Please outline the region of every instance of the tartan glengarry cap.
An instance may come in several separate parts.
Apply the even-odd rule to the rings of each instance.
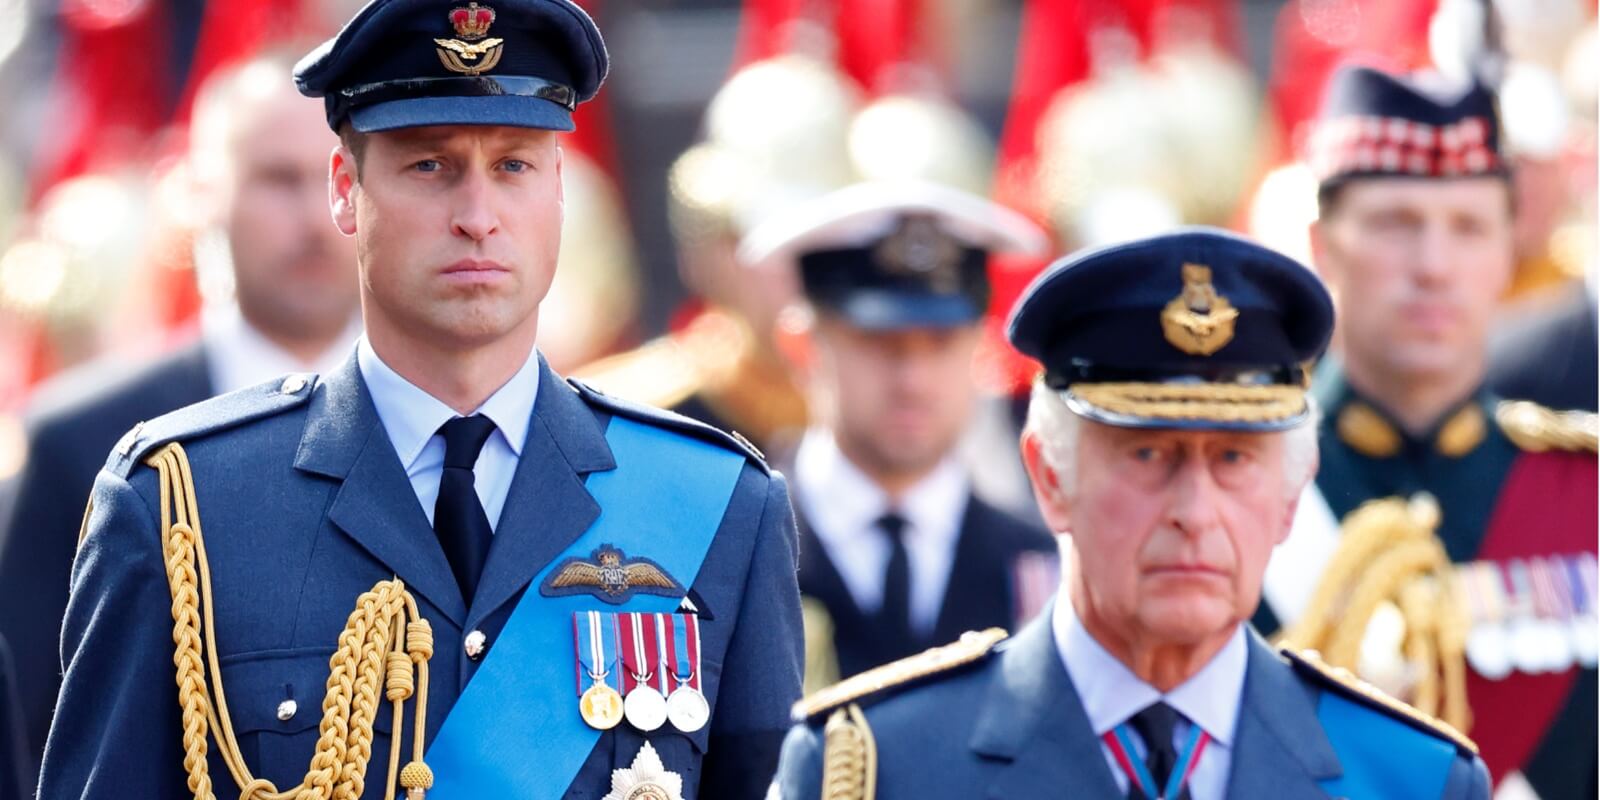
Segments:
[[[571,0],[491,0],[463,2],[432,0],[371,0],[335,36],[304,57],[295,69],[295,82],[304,95],[324,98],[329,126],[337,130],[347,121],[360,133],[433,125],[497,125],[571,131],[573,109],[596,94],[608,71],[608,57],[602,37],[591,18]]]
[[[1500,145],[1500,133],[1494,96],[1479,83],[1452,83],[1439,74],[1422,73],[1400,76],[1367,66],[1352,65],[1341,68],[1330,81],[1321,111],[1307,144],[1307,161],[1318,181],[1325,186],[1354,177],[1400,176],[1426,178],[1502,176],[1508,173]]]

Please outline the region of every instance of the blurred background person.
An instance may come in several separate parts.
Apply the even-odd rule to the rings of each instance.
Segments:
[[[83,507],[96,474],[119,437],[144,420],[215,395],[254,385],[287,372],[327,370],[348,356],[359,329],[358,295],[353,246],[330,224],[326,208],[327,159],[337,141],[326,125],[320,104],[300,96],[289,78],[294,58],[268,53],[218,74],[200,93],[192,123],[186,170],[192,182],[196,259],[206,300],[198,339],[156,362],[131,369],[123,363],[95,363],[59,377],[37,394],[28,427],[28,459],[17,481],[14,502],[0,529],[0,636],[27,646],[14,652],[26,743],[25,784],[36,774],[60,681],[59,630]]]
[[[985,264],[991,252],[1036,251],[1044,247],[1044,234],[1024,218],[983,198],[927,182],[879,181],[850,186],[773,218],[750,234],[740,249],[741,260],[767,269],[778,263],[798,275],[805,303],[787,313],[780,342],[806,391],[811,426],[788,461],[801,531],[800,588],[807,607],[808,681],[813,687],[897,659],[978,628],[1013,628],[1036,612],[1050,591],[1026,592],[1054,582],[1054,540],[1042,529],[1013,518],[978,497],[958,449],[980,401],[970,374],[990,287]]]
[[[1324,415],[1320,434],[1321,462],[1307,516],[1269,567],[1265,607],[1256,621],[1264,631],[1288,623],[1285,636],[1463,728],[1475,738],[1496,781],[1528,782],[1541,798],[1594,797],[1596,787],[1596,705],[1594,661],[1580,656],[1579,609],[1570,603],[1583,571],[1595,568],[1598,490],[1594,415],[1561,414],[1529,403],[1504,403],[1485,384],[1489,330],[1499,299],[1514,275],[1516,203],[1494,96],[1479,82],[1435,73],[1397,74],[1354,65],[1335,76],[1312,146],[1312,170],[1320,177],[1319,219],[1311,231],[1315,264],[1337,298],[1339,352],[1320,366],[1314,388]],[[1373,526],[1364,502],[1421,494],[1436,511],[1415,523],[1420,535]],[[1532,626],[1543,633],[1491,641],[1492,632]],[[1358,598],[1384,597],[1394,612],[1365,606]]]

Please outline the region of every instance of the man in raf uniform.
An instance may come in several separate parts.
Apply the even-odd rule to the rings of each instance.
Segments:
[[[796,271],[806,301],[780,333],[806,388],[812,423],[794,454],[792,472],[801,534],[800,584],[807,621],[807,685],[812,689],[944,642],[968,630],[999,626],[1008,630],[1037,610],[1054,586],[1055,546],[1046,532],[1014,518],[974,495],[969,474],[956,451],[978,405],[972,362],[989,293],[987,262],[991,251],[1043,251],[1044,234],[1015,212],[959,190],[920,181],[882,181],[856,184],[797,207],[750,232],[740,249],[741,260],[759,269]],[[1030,604],[1024,589],[1046,584]],[[1027,585],[1028,576],[1048,575]]]
[[[260,796],[304,784],[312,796],[474,798],[752,797],[775,766],[789,704],[799,695],[801,637],[793,523],[784,481],[732,438],[695,422],[613,400],[555,376],[534,347],[539,308],[557,260],[561,207],[559,131],[572,130],[572,109],[599,90],[608,56],[592,20],[568,0],[463,3],[375,0],[295,69],[301,91],[324,99],[329,123],[344,141],[330,159],[330,202],[336,226],[357,241],[365,333],[354,356],[327,376],[298,374],[149,421],[123,437],[97,479],[74,572],[63,638],[66,677],[39,784],[44,797]]]
[[[968,634],[960,642],[863,674],[809,698],[796,708],[801,721],[785,744],[778,786],[783,798],[1154,797],[1233,798],[1488,798],[1487,776],[1470,743],[1447,728],[1301,654],[1274,651],[1248,627],[1268,554],[1288,533],[1297,498],[1316,467],[1315,412],[1304,394],[1302,364],[1320,355],[1330,336],[1334,313],[1327,292],[1307,269],[1278,253],[1217,230],[1197,228],[1072,256],[1047,269],[1018,301],[1009,325],[1010,342],[1045,366],[1031,399],[1022,448],[1041,512],[1053,530],[1072,537],[1060,593],[1047,612],[1009,641],[998,631]]]
[[[349,355],[360,326],[353,247],[326,222],[326,161],[336,139],[326,126],[317,103],[299,95],[284,77],[294,58],[271,52],[215,74],[199,94],[190,132],[189,172],[194,176],[195,205],[213,215],[197,236],[224,245],[232,297],[208,297],[198,340],[150,365],[130,370],[108,362],[86,366],[52,381],[33,398],[39,413],[29,420],[29,455],[12,505],[0,500],[0,636],[28,646],[14,650],[24,728],[26,760],[20,762],[27,785],[35,781],[61,679],[58,643],[83,505],[109,449],[134,423],[291,372],[330,369]]]
[[[1334,76],[1311,148],[1311,166],[1319,177],[1320,217],[1311,230],[1317,267],[1341,302],[1338,351],[1319,371],[1314,389],[1324,413],[1320,434],[1322,464],[1302,522],[1269,570],[1258,627],[1271,632],[1281,622],[1293,637],[1306,630],[1307,598],[1345,543],[1362,541],[1347,524],[1342,534],[1335,525],[1369,500],[1426,493],[1438,501],[1437,538],[1453,567],[1464,610],[1465,664],[1453,690],[1470,710],[1470,728],[1497,783],[1518,770],[1544,800],[1596,796],[1597,720],[1592,625],[1592,588],[1597,510],[1594,417],[1555,413],[1528,403],[1505,403],[1485,386],[1488,331],[1513,267],[1513,197],[1492,95],[1477,85],[1451,87],[1428,75],[1398,76],[1355,65]],[[1328,572],[1329,590],[1353,593],[1395,575],[1390,570],[1367,570],[1353,578]],[[1431,627],[1429,620],[1406,615],[1407,637]],[[1366,672],[1376,681],[1390,668],[1368,655]],[[1462,646],[1444,638],[1441,652],[1462,663]],[[1532,626],[1542,632],[1530,639],[1501,633]],[[1334,624],[1363,625],[1353,615]]]

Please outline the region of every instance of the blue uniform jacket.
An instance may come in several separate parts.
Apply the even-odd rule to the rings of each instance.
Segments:
[[[160,444],[179,440],[189,454],[210,562],[223,678],[240,747],[253,772],[283,789],[301,782],[314,749],[330,655],[359,594],[395,575],[414,593],[435,634],[427,733],[429,743],[480,664],[464,653],[463,638],[474,629],[487,634],[491,659],[496,635],[535,575],[595,521],[600,509],[583,485],[587,474],[616,467],[603,433],[618,414],[738,449],[739,444],[719,431],[651,409],[626,405],[565,382],[543,364],[533,418],[476,596],[465,601],[372,404],[352,357],[339,371],[300,388],[289,382],[235,392],[157,419],[121,442],[96,481],[85,537],[75,563],[62,640],[64,683],[39,782],[44,799],[186,796],[174,671],[169,589],[161,555],[157,473],[141,461]],[[648,736],[668,770],[683,775],[686,797],[759,797],[773,769],[801,677],[801,626],[796,575],[796,534],[784,480],[750,454],[691,592],[702,619],[704,689],[713,709],[710,725],[689,736],[667,727],[645,736],[624,725],[602,734],[564,796],[595,799],[609,792],[611,770],[629,765]],[[383,797],[391,714],[380,711],[365,797]],[[211,772],[219,798],[238,795],[213,746]],[[295,699],[297,713],[280,720],[280,703]],[[547,656],[569,666],[575,654],[566,650]]]
[[[863,706],[877,749],[876,800],[907,798],[1121,798],[1112,773],[1056,647],[1047,610],[988,657],[967,667],[948,670]],[[1340,776],[1348,756],[1335,751],[1316,714],[1317,700],[1328,685],[1294,668],[1255,635],[1251,635],[1245,684],[1226,797],[1284,800],[1326,800],[1329,796],[1318,782]],[[778,780],[783,800],[815,800],[821,796],[823,740],[821,718],[795,726],[785,743]],[[1488,800],[1488,775],[1479,759],[1463,749],[1452,764],[1441,798]],[[1404,747],[1385,751],[1395,770],[1411,768]],[[1373,708],[1395,727],[1413,724]]]

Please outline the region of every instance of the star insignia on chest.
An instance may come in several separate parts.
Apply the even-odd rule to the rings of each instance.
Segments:
[[[611,789],[601,800],[683,800],[682,791],[683,780],[681,776],[666,769],[659,755],[647,740],[629,767],[614,770],[612,774]]]
[[[590,558],[570,557],[551,570],[541,587],[541,593],[547,596],[590,595],[613,604],[621,604],[636,594],[647,594],[665,596],[682,596],[686,590],[655,562],[645,558],[630,558],[619,549],[610,545],[603,545],[591,553]]]

